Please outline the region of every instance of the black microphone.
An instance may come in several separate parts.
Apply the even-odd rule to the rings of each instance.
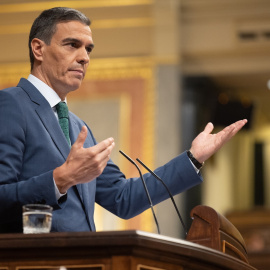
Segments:
[[[186,227],[184,223],[180,213],[177,207],[173,197],[169,189],[163,180],[157,175],[149,168],[139,159],[137,158],[136,160],[147,170],[157,179],[161,182],[166,189],[172,201],[176,211],[178,215],[183,228],[186,235],[188,234],[187,231]]]
[[[135,162],[128,156],[123,152],[120,150],[118,151],[125,157],[134,165],[135,165],[135,166],[139,172],[140,176],[140,180],[141,178],[147,197],[152,211],[152,215],[153,214],[157,229],[159,235],[160,233],[159,225],[153,208],[153,206],[152,201],[144,179],[140,169],[139,168]]]

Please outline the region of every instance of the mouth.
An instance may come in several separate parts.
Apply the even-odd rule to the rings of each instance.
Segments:
[[[83,78],[84,76],[84,71],[80,69],[72,69],[68,71],[73,72],[71,73],[76,74],[74,75],[80,78]]]

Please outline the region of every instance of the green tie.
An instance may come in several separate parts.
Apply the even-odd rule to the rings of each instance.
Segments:
[[[56,105],[57,115],[58,113],[59,123],[61,128],[70,146],[71,146],[71,144],[69,134],[69,118],[68,113],[69,111],[66,103],[65,102],[61,102]]]

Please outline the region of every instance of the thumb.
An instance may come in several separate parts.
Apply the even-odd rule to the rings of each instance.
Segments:
[[[83,126],[74,144],[78,147],[83,147],[85,141],[87,136],[87,130],[86,126]]]
[[[208,133],[209,134],[213,131],[214,127],[212,123],[210,121],[205,127],[204,132]]]

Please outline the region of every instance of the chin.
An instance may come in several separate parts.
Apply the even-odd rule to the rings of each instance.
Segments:
[[[77,82],[70,83],[68,87],[69,89],[69,91],[76,91],[81,85],[82,81],[80,80],[79,84],[77,80]]]

